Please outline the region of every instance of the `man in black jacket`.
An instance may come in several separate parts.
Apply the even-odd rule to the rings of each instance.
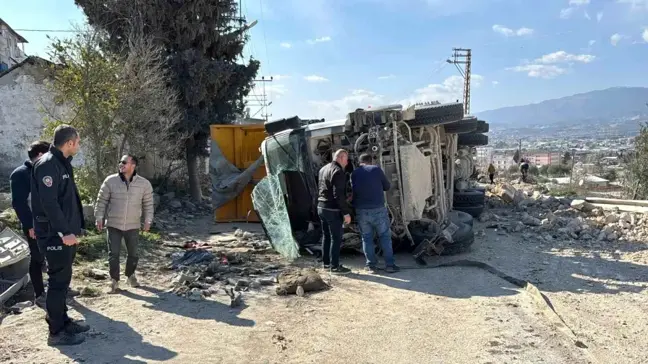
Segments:
[[[48,264],[49,286],[46,301],[46,320],[49,326],[48,344],[53,346],[62,345],[77,345],[85,340],[80,334],[90,329],[87,325],[72,321],[67,314],[66,297],[72,277],[72,267],[78,242],[77,238],[84,230],[84,222],[81,202],[75,182],[71,163],[72,157],[79,150],[80,140],[78,132],[72,126],[62,125],[55,129],[54,140],[49,152],[45,154],[34,164],[32,176],[32,209],[35,233],[40,249],[44,252]]]
[[[343,233],[343,224],[349,224],[351,221],[351,209],[347,201],[346,192],[347,181],[344,169],[348,162],[348,151],[341,149],[336,151],[333,157],[333,161],[320,169],[318,182],[319,186],[318,201],[318,212],[321,222],[323,234],[322,248],[324,268],[331,269],[332,273],[345,274],[351,271],[339,263],[339,259]]]
[[[30,205],[31,182],[31,178],[33,163],[44,154],[47,153],[50,147],[50,143],[42,141],[33,142],[29,147],[28,152],[29,159],[22,165],[15,169],[10,176],[10,185],[12,200],[12,206],[16,213],[21,224],[22,229],[28,242],[30,253],[30,261],[29,274],[34,290],[36,305],[43,307],[45,302],[44,287],[42,270],[44,265],[44,258],[38,247],[33,226],[33,218]]]

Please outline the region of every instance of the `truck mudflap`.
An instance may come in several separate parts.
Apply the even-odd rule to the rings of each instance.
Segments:
[[[252,194],[252,202],[270,242],[273,249],[289,260],[294,260],[300,256],[298,243],[294,238],[286,204],[279,177],[276,175],[268,175],[261,180],[254,188]]]

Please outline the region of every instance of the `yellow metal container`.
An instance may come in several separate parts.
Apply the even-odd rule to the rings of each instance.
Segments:
[[[261,156],[260,147],[262,142],[266,136],[265,130],[263,124],[253,124],[251,125],[211,125],[210,130],[212,140],[216,142],[226,158],[239,169],[246,169],[251,165]],[[215,211],[215,220],[218,222],[239,222],[243,221],[258,222],[259,218],[253,210],[251,194],[254,186],[250,183],[240,195]],[[256,170],[253,176],[253,181],[258,181],[266,176],[266,171],[263,165]]]

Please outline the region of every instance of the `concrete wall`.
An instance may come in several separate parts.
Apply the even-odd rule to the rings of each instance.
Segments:
[[[47,89],[44,83],[46,78],[45,69],[37,64],[26,63],[22,66],[17,68],[0,78],[0,172],[3,176],[22,163],[27,157],[26,149],[31,142],[40,139],[44,125],[45,117],[43,110],[47,109],[56,114],[65,113],[65,108],[55,105],[51,94]]]

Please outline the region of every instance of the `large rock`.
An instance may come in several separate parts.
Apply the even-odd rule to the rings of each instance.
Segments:
[[[584,212],[590,212],[593,210],[594,206],[586,201],[581,199],[576,199],[578,200],[574,200],[570,203],[571,207],[577,210]]]

